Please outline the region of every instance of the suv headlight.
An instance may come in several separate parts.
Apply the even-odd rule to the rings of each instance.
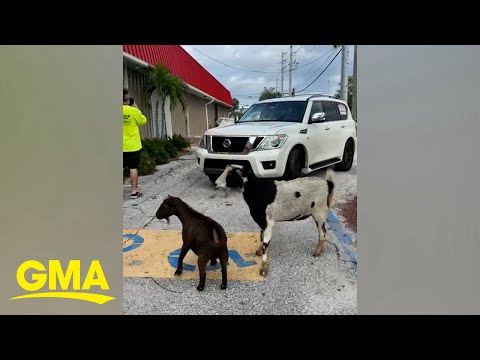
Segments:
[[[201,148],[205,149],[207,148],[206,141],[206,136],[202,136],[202,137],[199,143],[198,147]]]
[[[256,150],[268,150],[281,148],[288,138],[288,136],[284,134],[280,134],[278,135],[270,136],[266,136],[264,140],[259,145]]]

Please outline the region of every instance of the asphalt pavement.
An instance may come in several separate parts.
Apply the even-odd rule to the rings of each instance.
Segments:
[[[336,191],[334,207],[327,224],[332,244],[328,244],[324,253],[318,258],[311,256],[318,241],[318,234],[313,218],[301,221],[276,224],[268,250],[270,269],[265,281],[229,281],[229,288],[224,291],[220,290],[220,281],[207,278],[205,289],[202,293],[195,290],[199,279],[124,278],[124,314],[357,314],[356,234],[346,228],[342,218],[336,210],[339,205],[357,194],[357,158],[349,172],[335,172]],[[240,191],[232,190],[226,199],[223,191],[216,190],[207,177],[197,167],[192,153],[166,165],[158,166],[156,174],[140,178],[140,187],[144,194],[142,198],[134,200],[129,199],[129,188],[124,186],[124,209],[123,225],[125,229],[181,230],[181,222],[173,216],[170,223],[155,219],[155,211],[167,195],[178,196],[196,210],[216,220],[229,232],[246,232],[259,231],[257,224],[253,221]],[[325,171],[317,171],[309,176],[323,176]]]

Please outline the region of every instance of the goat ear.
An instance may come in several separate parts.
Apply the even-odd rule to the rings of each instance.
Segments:
[[[172,198],[172,196],[171,195],[167,195],[168,198]]]

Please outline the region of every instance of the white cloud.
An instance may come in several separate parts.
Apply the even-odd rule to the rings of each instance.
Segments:
[[[182,45],[183,48],[232,93],[232,97],[238,98],[241,104],[251,104],[257,100],[264,87],[275,87],[278,79],[278,87],[280,91],[280,67],[282,51],[287,53],[286,59],[289,58],[290,45]],[[325,68],[327,64],[331,61],[338,50],[332,50],[332,45],[294,45],[293,49],[296,53],[294,58],[298,63],[298,69],[293,71],[293,86],[297,92],[311,83]],[[328,68],[305,92],[325,92],[330,91],[330,95],[334,94],[340,81],[341,55],[339,55]],[[349,64],[347,72],[350,76],[353,71],[353,46],[350,46],[349,57]],[[284,74],[284,91],[288,92],[288,67]],[[330,54],[314,61],[326,53]],[[232,67],[226,66],[218,62],[222,62]],[[201,51],[204,55],[194,49]]]

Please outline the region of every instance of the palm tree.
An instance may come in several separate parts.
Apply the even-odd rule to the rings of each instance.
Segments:
[[[185,83],[177,76],[171,73],[167,66],[163,64],[157,64],[153,67],[149,67],[146,71],[148,76],[143,91],[146,103],[151,107],[151,97],[155,92],[158,96],[155,104],[156,114],[156,124],[161,123],[161,130],[157,128],[157,137],[162,139],[166,138],[167,133],[166,129],[165,106],[166,98],[170,97],[170,108],[173,109],[179,101],[180,104],[185,112],[185,106],[184,95],[186,88]],[[161,100],[161,116],[159,119],[159,100]]]

